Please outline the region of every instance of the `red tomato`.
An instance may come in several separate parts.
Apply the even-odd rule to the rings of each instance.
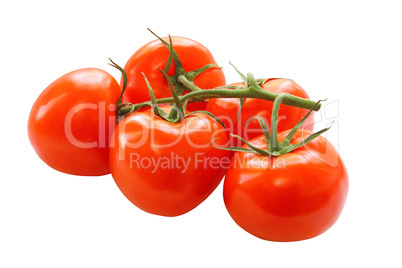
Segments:
[[[257,119],[252,119],[249,124],[245,125],[251,118],[257,116],[263,118],[269,129],[270,125],[273,103],[265,100],[248,98],[244,102],[241,113],[236,125],[235,122],[238,115],[238,111],[240,104],[240,100],[235,98],[217,98],[209,100],[206,109],[213,114],[224,123],[229,133],[236,134],[248,140],[250,140],[263,134]],[[288,93],[303,98],[309,98],[306,92],[297,84],[293,80],[287,79],[268,79],[262,87],[265,90],[278,94],[283,93]],[[279,109],[277,129],[278,127],[278,132],[293,128],[308,112],[308,110],[284,105]],[[302,129],[313,130],[314,126],[314,117],[312,113],[302,126]],[[230,146],[241,146],[241,140],[234,138],[230,138]],[[229,86],[244,86],[244,83],[236,83]]]
[[[297,149],[290,153],[271,158],[252,153],[237,152],[233,159],[225,177],[223,193],[226,207],[231,216],[238,225],[250,233],[260,238],[273,241],[293,241],[302,240],[314,237],[326,231],[336,222],[343,208],[348,192],[348,175],[345,167],[335,148],[324,138],[324,137],[319,136],[308,144]],[[299,130],[291,143],[295,144],[305,139],[312,132]],[[252,140],[251,143],[259,148],[266,149],[265,137],[261,136]],[[289,131],[278,134],[279,141],[283,140]]]
[[[141,72],[145,74],[153,89],[156,98],[167,98],[171,97],[171,93],[168,84],[162,75],[158,68],[164,70],[169,54],[169,50],[163,45],[161,41],[157,39],[143,46],[133,54],[124,67],[128,77],[127,87],[123,97],[123,102],[136,103],[146,102],[150,100],[149,92]],[[181,60],[183,67],[186,72],[195,70],[208,64],[212,64],[217,65],[210,51],[203,45],[193,40],[182,37],[172,37],[172,43],[174,48]],[[211,68],[197,76],[193,81],[195,85],[202,89],[209,89],[226,84],[225,77],[221,69]],[[206,103],[190,103],[187,107],[188,111],[201,110],[205,109]],[[168,73],[169,76],[174,74],[174,64],[173,61]],[[162,39],[169,43],[168,37]]]
[[[62,172],[75,175],[102,175],[110,173],[108,162],[109,139],[116,124],[115,106],[121,90],[116,80],[108,73],[102,70],[93,68],[74,70],[62,76],[47,87],[36,100],[30,112],[28,123],[28,133],[31,144],[40,158],[51,167]]]
[[[212,143],[216,146],[227,143],[227,137],[224,129],[215,119],[202,113],[191,114],[179,123],[170,123],[154,115],[154,111],[150,109],[131,114],[118,124],[111,140],[115,142],[110,150],[110,166],[112,175],[117,185],[128,200],[141,209],[149,213],[166,216],[175,216],[183,214],[191,210],[197,206],[210,195],[220,182],[230,161],[228,152],[210,147],[211,139],[220,138]],[[165,112],[171,108],[164,107]]]

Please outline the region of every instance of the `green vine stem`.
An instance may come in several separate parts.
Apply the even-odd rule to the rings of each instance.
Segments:
[[[202,90],[192,83],[189,83],[185,76],[178,76],[177,81],[187,87],[191,87],[193,91],[185,95],[178,96],[179,100],[183,103],[187,101],[192,101],[201,99],[220,98],[256,98],[274,102],[279,95],[265,90],[260,87],[251,73],[247,73],[247,77],[250,82],[251,86],[247,86],[235,89],[222,87]],[[309,110],[318,111],[322,105],[311,100],[298,97],[293,95],[287,94],[287,97],[280,101],[282,104]],[[130,112],[136,111],[141,108],[152,106],[151,101],[134,104],[132,107],[123,107],[120,111],[120,115],[126,115]],[[157,99],[155,103],[160,104],[166,103],[171,104],[175,102],[174,97]]]

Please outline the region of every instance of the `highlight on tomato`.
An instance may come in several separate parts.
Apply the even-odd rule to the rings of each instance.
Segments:
[[[119,85],[112,75],[103,70],[94,68],[86,68],[73,71],[62,76],[49,85],[38,97],[31,110],[28,121],[28,136],[35,151],[42,160],[52,168],[65,173],[76,175],[93,176],[104,175],[110,173],[108,162],[109,146],[110,137],[117,123],[115,107],[121,90]]]
[[[225,85],[226,81],[223,71],[218,66],[212,54],[206,47],[194,40],[184,37],[175,36],[160,38],[154,34],[159,38],[146,44],[135,52],[129,59],[125,65],[124,69],[128,77],[128,81],[126,91],[123,97],[123,102],[131,103],[133,104],[150,101],[149,92],[146,84],[141,73],[145,74],[153,88],[156,99],[171,97],[168,83],[164,78],[158,69],[162,70],[169,75],[178,95],[185,94],[194,90],[193,85],[197,86],[196,90],[201,89],[209,89]],[[188,103],[187,110],[192,111],[205,109],[206,102]],[[176,80],[180,79],[180,83]]]
[[[265,240],[286,242],[308,239],[319,235],[326,231],[336,222],[342,211],[347,197],[349,183],[346,168],[336,149],[320,134],[328,130],[329,128],[324,129],[315,133],[300,128],[308,115],[301,120],[293,129],[277,133],[276,126],[278,109],[282,98],[287,96],[282,94],[275,101],[272,119],[271,134],[262,118],[255,118],[259,123],[264,134],[248,142],[243,139],[245,146],[238,148],[226,148],[226,150],[234,150],[238,151],[232,159],[224,180],[223,193],[225,205],[230,215],[239,226],[253,235]]]

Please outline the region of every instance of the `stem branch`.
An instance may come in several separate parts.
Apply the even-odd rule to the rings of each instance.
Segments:
[[[193,98],[255,98],[267,100],[273,102],[279,96],[278,94],[263,90],[253,90],[253,87],[243,89],[238,89],[234,90],[230,89],[210,89],[193,91],[187,94],[182,96],[178,96],[182,103]],[[305,99],[289,94],[282,100],[282,104],[309,110],[313,109],[315,111],[319,111],[321,104],[316,102],[308,99]],[[134,111],[152,105],[150,101],[146,102],[134,104]],[[156,103],[160,104],[165,103],[174,103],[174,97],[158,99],[157,98]]]

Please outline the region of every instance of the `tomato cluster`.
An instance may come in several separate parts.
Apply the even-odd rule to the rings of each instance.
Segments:
[[[310,111],[297,104],[298,99],[309,99],[308,95],[300,86],[290,79],[256,79],[241,74],[242,82],[226,85],[224,73],[217,65],[209,50],[198,42],[184,37],[157,38],[135,52],[123,69],[114,65],[123,72],[120,85],[108,72],[94,68],[80,69],[61,76],[46,88],[35,101],[28,119],[28,135],[35,152],[49,166],[64,173],[86,176],[97,176],[111,173],[116,184],[127,199],[142,210],[156,215],[177,216],[191,211],[207,198],[224,178],[223,191],[224,202],[230,215],[241,228],[260,238],[273,241],[295,241],[311,238],[324,232],[334,224],[342,210],[348,193],[348,178],[346,169],[335,148],[320,133],[313,133],[314,121]],[[294,98],[279,109],[279,99]],[[229,97],[236,92],[245,92],[245,97]]]

